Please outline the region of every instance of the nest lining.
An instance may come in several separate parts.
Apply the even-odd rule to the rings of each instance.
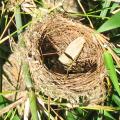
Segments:
[[[49,17],[41,22],[37,22],[31,25],[26,31],[23,35],[24,38],[26,43],[26,47],[25,49],[17,48],[16,52],[12,55],[15,57],[18,57],[18,62],[21,58],[23,61],[23,59],[29,62],[30,69],[36,90],[40,90],[41,89],[45,94],[50,96],[53,97],[59,97],[64,98],[68,100],[73,103],[79,103],[80,98],[82,97],[82,102],[87,105],[90,104],[97,104],[103,101],[106,91],[105,89],[103,79],[104,81],[104,73],[105,71],[102,59],[102,50],[97,40],[94,36],[94,32],[95,31],[90,28],[85,26],[81,23],[74,22],[71,20],[60,15],[54,15]],[[67,71],[67,67],[61,63],[59,62],[58,58],[65,50],[68,45],[74,40],[80,36],[83,36],[85,40],[86,41],[80,54],[76,61],[74,63],[69,72],[69,76],[66,76]],[[16,63],[17,64],[20,62]]]
[[[76,26],[72,21],[68,21],[57,19],[51,19],[53,20],[48,22],[51,22],[47,24],[47,26],[41,35],[40,42],[39,41],[40,53],[42,54],[42,58],[44,62],[48,69],[54,73],[66,74],[66,69],[64,65],[58,61],[58,57],[63,53],[68,45],[75,39],[80,36],[84,36],[86,41],[81,53],[78,58],[73,65],[69,73],[73,75],[75,72],[75,74],[79,73],[81,74],[85,73],[90,74],[95,71],[101,66],[102,62],[100,57],[101,57],[100,53],[101,49],[98,43],[91,40],[92,38],[93,40],[92,36],[86,33],[83,33],[86,31],[81,30],[81,26],[77,27]],[[90,31],[88,30],[88,32],[92,32]]]

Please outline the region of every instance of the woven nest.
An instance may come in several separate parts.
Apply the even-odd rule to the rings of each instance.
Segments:
[[[105,88],[104,84],[105,70],[102,59],[102,49],[98,41],[94,35],[94,31],[90,28],[85,26],[81,23],[78,23],[60,15],[53,15],[46,18],[41,22],[37,22],[28,27],[28,28],[23,35],[24,41],[25,39],[26,48],[20,48],[18,47],[8,60],[13,62],[11,66],[8,62],[4,66],[4,70],[9,74],[8,69],[13,68],[18,71],[20,71],[21,60],[28,61],[29,63],[30,70],[34,83],[36,91],[42,91],[46,95],[48,95],[53,98],[64,98],[73,103],[79,103],[81,100],[84,105],[93,104],[97,104],[103,102],[105,97]],[[81,51],[74,63],[71,67],[69,71],[66,70],[69,68],[58,60],[60,56],[64,53],[69,44],[73,41],[79,37],[84,37],[85,42]],[[20,73],[19,81],[20,89],[24,89],[22,79],[22,73]],[[13,84],[16,85],[15,75],[11,72],[12,76],[11,79]],[[104,40],[104,36],[100,35],[102,36]],[[14,70],[9,70],[12,71]]]

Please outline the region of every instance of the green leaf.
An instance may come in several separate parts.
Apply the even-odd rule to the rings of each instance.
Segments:
[[[110,12],[111,13],[117,8],[119,7],[119,3],[113,3],[111,7]]]
[[[11,120],[20,120],[20,119],[17,114],[13,117],[13,119]]]
[[[68,111],[67,114],[66,120],[76,120],[74,114],[73,113]]]
[[[119,55],[120,55],[120,48],[115,48],[113,49],[116,54]]]
[[[103,55],[105,65],[108,72],[110,78],[114,86],[114,87],[119,95],[120,97],[120,89],[118,80],[117,75],[116,73],[114,64],[113,59],[111,55],[108,51],[105,51]]]
[[[31,90],[28,92],[30,103],[30,107],[32,116],[32,120],[38,120],[37,106],[37,99],[35,94],[33,90]]]
[[[116,95],[112,95],[112,99],[120,108],[120,98]]]
[[[98,32],[102,32],[110,30],[117,28],[119,28],[120,26],[120,12],[119,12],[114,15],[108,20],[97,30]]]
[[[20,8],[20,6],[16,6],[14,13],[15,13],[15,19],[17,30],[18,30],[20,31],[16,32],[18,33],[18,37],[20,41],[20,33],[22,32],[22,28],[21,30],[19,30],[21,28],[22,26],[22,19],[20,11],[21,13]]]
[[[10,101],[4,97],[5,96],[0,95],[0,109],[4,108],[5,106],[9,105]]]
[[[109,112],[105,111],[104,112],[105,120],[116,120]]]
[[[111,2],[110,0],[104,0],[103,9],[104,10],[101,10],[100,16],[101,16],[103,20],[105,16],[106,17],[108,11],[109,10],[105,8],[108,8],[110,6]]]

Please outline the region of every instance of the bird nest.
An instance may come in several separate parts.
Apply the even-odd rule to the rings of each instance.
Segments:
[[[17,79],[19,74],[19,84],[20,88],[24,89],[24,84],[22,78],[22,73],[16,73],[13,71],[20,71],[21,60],[29,62],[30,72],[33,79],[36,91],[42,91],[46,95],[50,96],[52,98],[63,98],[73,103],[77,103],[81,102],[86,105],[91,104],[96,104],[100,103],[104,100],[106,91],[104,83],[105,71],[102,58],[102,52],[103,52],[98,40],[95,36],[94,30],[82,24],[71,20],[71,19],[63,17],[62,15],[52,15],[39,22],[34,23],[28,27],[26,31],[23,34],[23,38],[25,41],[26,48],[20,48],[18,46],[14,53],[10,56],[9,61],[11,61],[12,65],[8,63],[4,64],[4,69],[9,75],[13,72],[10,78],[11,78],[12,84],[16,85],[17,84],[15,79]],[[66,59],[70,59],[66,62],[73,61],[69,64],[64,63]],[[66,53],[67,50],[70,51],[70,55]],[[76,46],[79,50],[79,52],[75,50]],[[103,35],[99,35],[104,39],[105,39]],[[10,68],[15,69],[10,71]],[[76,44],[73,43],[77,40]]]

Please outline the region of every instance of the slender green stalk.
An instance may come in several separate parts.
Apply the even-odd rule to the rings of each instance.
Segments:
[[[26,24],[20,28],[16,30],[16,31],[12,33],[8,36],[7,36],[1,40],[0,39],[0,44],[1,44],[7,40],[14,35],[25,28],[26,27],[32,22],[30,20],[30,22]],[[19,42],[20,42],[20,41],[19,40]]]
[[[25,82],[26,86],[28,89],[33,87],[32,82],[31,75],[29,70],[29,66],[27,62],[24,61],[22,64],[23,77]]]
[[[33,87],[32,80],[29,68],[29,65],[27,61],[23,60],[22,61],[22,66],[23,78],[27,88],[28,88],[28,94],[30,101],[30,106],[32,117],[33,120],[38,120],[37,107],[36,99],[37,99],[34,90],[33,92]],[[15,10],[15,18],[17,30],[19,42],[18,43],[19,47],[24,48],[25,48],[24,38],[21,36],[22,28],[21,30],[22,26],[22,20],[20,11],[20,7],[18,5]]]
[[[20,6],[16,6],[15,11],[15,18],[17,30],[21,28],[22,26],[22,19],[20,11]],[[16,33],[18,33],[18,39],[20,39],[20,32],[21,34],[22,30],[20,30]]]
[[[28,93],[30,102],[30,107],[32,115],[32,120],[38,120],[37,107],[37,99],[34,91],[31,89],[31,91],[30,89]]]
[[[82,109],[96,110],[100,110],[111,111],[115,111],[120,110],[120,108],[118,107],[104,106],[96,105],[92,105],[94,106],[86,106],[78,107]]]
[[[85,14],[75,13],[69,13],[70,16],[82,16],[86,17],[89,16],[87,17],[100,18],[101,19],[103,17],[96,15],[87,14],[83,15]],[[108,17],[104,17],[104,19],[111,19]]]
[[[115,89],[119,95],[120,97],[120,89],[118,80],[117,75],[115,69],[115,68],[112,56],[108,51],[105,51],[103,55],[105,65],[108,72],[108,74],[112,82]]]
[[[28,89],[28,94],[30,102],[30,106],[32,117],[33,120],[38,120],[37,105],[36,98],[37,100],[34,90],[32,89],[33,87],[31,75],[29,70],[29,66],[27,62],[23,61],[22,69],[23,73],[24,80],[26,84],[26,86]]]

